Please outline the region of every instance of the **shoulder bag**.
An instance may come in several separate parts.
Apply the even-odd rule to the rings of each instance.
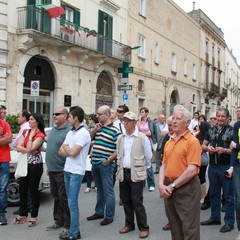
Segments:
[[[27,176],[28,170],[28,161],[27,157],[28,153],[19,153],[18,156],[18,161],[15,173],[15,178],[18,179],[18,178]]]

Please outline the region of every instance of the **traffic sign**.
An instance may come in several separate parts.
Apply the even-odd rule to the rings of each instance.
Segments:
[[[33,80],[35,81],[31,81],[31,96],[39,96],[39,81],[37,80]]]
[[[125,91],[132,90],[132,85],[118,85],[118,91]]]
[[[128,94],[127,93],[123,93],[122,96],[123,103],[127,103],[128,101]]]

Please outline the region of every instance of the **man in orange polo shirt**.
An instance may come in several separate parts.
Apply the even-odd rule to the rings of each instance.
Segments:
[[[191,121],[191,113],[181,105],[177,105],[174,109],[172,125],[174,134],[166,144],[164,150],[163,164],[160,169],[159,180],[159,187],[160,197],[164,198],[166,212],[171,228],[172,239],[178,240],[183,239],[189,239],[200,240],[200,184],[198,176],[200,164],[201,164],[201,156],[202,150],[199,142],[191,133],[188,128]]]

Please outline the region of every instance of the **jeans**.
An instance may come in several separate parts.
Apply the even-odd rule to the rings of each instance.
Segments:
[[[86,170],[85,175],[87,185],[88,186],[86,187],[91,189],[92,176],[92,172],[91,171],[87,171]]]
[[[148,188],[153,187],[155,187],[155,180],[152,165],[151,167],[147,169],[147,180]]]
[[[210,219],[218,221],[222,220],[221,219],[221,190],[222,188],[225,200],[225,215],[224,220],[225,224],[233,225],[234,223],[234,204],[233,185],[233,181],[231,180],[226,180],[224,177],[224,172],[228,169],[229,165],[210,165],[209,168],[208,172],[210,185],[210,192],[209,190],[210,196],[211,215]]]
[[[113,184],[113,179],[114,165],[112,164],[107,165],[109,166],[104,166],[103,164],[99,164],[97,165],[93,165],[92,168],[93,177],[97,188],[97,201],[95,209],[95,213],[99,215],[104,215],[104,211],[105,213],[105,218],[112,219],[114,218],[115,212],[115,196]]]
[[[237,225],[239,232],[240,230],[240,189],[239,185],[240,181],[240,162],[239,164],[237,159],[237,162],[234,168],[233,182],[234,186],[235,203],[236,217]]]
[[[7,188],[9,180],[9,162],[1,162],[0,165],[0,215],[4,215],[6,213],[7,203],[8,205],[7,196]]]
[[[64,172],[64,179],[67,196],[68,200],[68,204],[70,212],[70,223],[69,236],[73,237],[77,237],[80,226],[79,220],[80,216],[78,202],[78,198],[80,191],[82,181],[84,177],[84,175],[77,174],[73,174],[69,172]]]

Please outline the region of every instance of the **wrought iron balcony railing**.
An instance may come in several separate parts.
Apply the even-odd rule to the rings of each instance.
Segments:
[[[96,31],[77,25],[72,22],[58,18],[50,18],[44,9],[32,5],[18,8],[18,33],[26,31],[30,31],[44,34],[43,37],[47,35],[72,44],[79,47],[92,50],[100,54],[103,54],[117,59],[122,61],[129,62],[131,61],[131,47],[116,41],[108,38],[108,36],[99,35]]]

